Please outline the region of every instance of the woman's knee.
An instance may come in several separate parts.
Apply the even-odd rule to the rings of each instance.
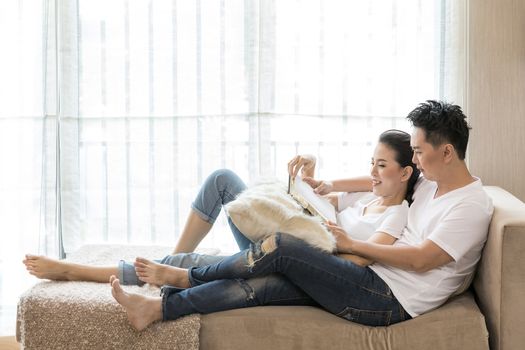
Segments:
[[[223,185],[231,183],[240,179],[238,175],[236,173],[229,169],[224,168],[222,169],[218,169],[214,171],[209,175],[209,179],[211,180],[218,185]]]
[[[240,177],[236,173],[231,170],[227,169],[218,169],[211,173],[208,177],[204,185],[209,188],[208,186],[213,186],[218,193],[232,197],[226,199],[231,200],[235,196],[244,190],[246,186]]]

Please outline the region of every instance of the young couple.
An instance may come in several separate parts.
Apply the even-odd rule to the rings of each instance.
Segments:
[[[289,174],[294,175],[301,171],[304,178],[319,194],[328,195],[338,210],[338,222],[326,224],[337,240],[337,254],[325,253],[281,231],[259,242],[252,243],[228,220],[241,251],[230,257],[207,256],[190,253],[211,228],[223,205],[234,199],[246,186],[232,171],[218,170],[207,179],[192,206],[192,210],[174,253],[157,262],[139,258],[132,264],[121,261],[118,266],[94,267],[53,260],[42,256],[27,255],[24,262],[30,273],[40,278],[68,280],[110,281],[113,295],[126,311],[131,325],[139,331],[156,321],[167,321],[192,313],[209,313],[223,310],[261,305],[315,305],[346,319],[366,325],[384,326],[412,318],[438,307],[450,297],[474,271],[485,241],[493,207],[479,180],[470,174],[464,160],[470,131],[460,107],[438,101],[429,101],[421,104],[407,116],[414,126],[412,136],[398,130],[389,130],[381,135],[373,156],[370,176],[327,182],[313,179],[315,160],[307,156],[296,156],[289,164]],[[164,286],[160,297],[149,297],[125,292],[120,284],[140,284],[146,282]],[[355,192],[372,191],[373,195],[359,201]],[[328,193],[341,192],[337,197]]]

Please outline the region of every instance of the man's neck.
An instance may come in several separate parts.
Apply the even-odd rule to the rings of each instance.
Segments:
[[[475,180],[470,173],[464,162],[460,163],[450,167],[446,173],[441,177],[444,179],[436,181],[438,188],[435,194],[434,198],[437,198],[445,194],[468,185],[474,182]]]

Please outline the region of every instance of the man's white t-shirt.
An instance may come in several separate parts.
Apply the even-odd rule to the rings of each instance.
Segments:
[[[408,271],[378,263],[369,266],[375,273],[388,284],[394,295],[406,311],[413,317],[420,315],[441,305],[455,292],[462,283],[474,270],[479,259],[487,236],[488,228],[493,211],[493,206],[491,200],[485,192],[479,179],[468,185],[434,199],[438,187],[435,182],[420,178],[413,197],[414,201],[410,207],[408,215],[408,224],[401,237],[393,245],[398,246],[412,246],[420,244],[426,239],[431,240],[451,256],[455,260],[445,265],[424,273]]]
[[[407,201],[403,201],[400,205],[395,205],[387,207],[385,211],[381,213],[372,213],[364,215],[364,209],[379,198],[370,192],[356,192],[354,193],[343,193],[338,196],[338,204],[337,223],[351,238],[362,240],[368,240],[375,232],[384,232],[396,238],[400,237],[407,223],[408,211],[409,209]]]

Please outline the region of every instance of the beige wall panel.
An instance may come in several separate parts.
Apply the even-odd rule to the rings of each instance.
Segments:
[[[473,173],[482,178],[484,184],[501,186],[525,202],[525,0],[469,0],[468,20],[469,38],[467,111],[470,123],[473,128],[469,145],[469,166]]]

